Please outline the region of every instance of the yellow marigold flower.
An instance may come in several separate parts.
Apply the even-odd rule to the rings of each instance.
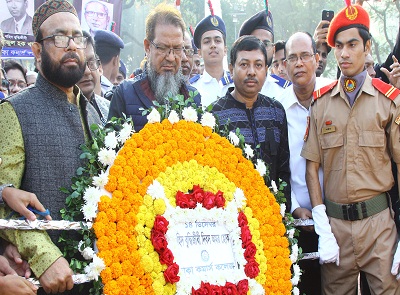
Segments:
[[[166,205],[164,201],[165,200],[160,199],[156,199],[154,202],[154,210],[156,215],[160,215],[164,214],[166,209]]]
[[[145,271],[145,272],[150,273],[153,271],[153,260],[149,257],[151,256],[142,256],[141,260],[141,264],[143,267]]]

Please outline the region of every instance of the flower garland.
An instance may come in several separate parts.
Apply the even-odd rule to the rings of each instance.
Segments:
[[[97,149],[101,173],[92,179],[94,187],[85,188],[82,211],[87,221],[95,216],[93,227],[97,242],[97,255],[89,251],[91,243],[83,239],[78,250],[87,258],[93,256],[95,261],[87,265],[85,271],[95,279],[100,274],[104,294],[203,294],[205,290],[223,291],[236,290],[235,294],[246,294],[249,289],[251,294],[298,294],[297,283],[301,274],[297,264],[293,264],[293,276],[291,270],[292,263],[297,263],[299,254],[293,229],[282,222],[282,207],[275,201],[279,191],[274,187],[275,195],[270,192],[262,176],[267,174],[265,163],[258,161],[255,165],[246,158],[252,158],[254,154],[250,147],[243,144],[243,150],[231,144],[241,144],[235,133],[229,135],[230,140],[214,132],[215,119],[210,113],[204,113],[199,124],[197,111],[190,106],[183,109],[180,116],[175,110],[170,111],[168,118],[161,121],[161,112],[154,109],[148,116],[149,123],[137,134],[126,126],[118,131],[110,129],[108,133],[103,133],[104,147]],[[243,258],[238,260],[239,270],[229,280],[225,277],[186,280],[184,273],[175,261],[176,255],[170,249],[176,249],[174,239],[167,239],[170,233],[174,234],[175,225],[186,222],[195,222],[200,216],[202,221],[215,215],[229,230],[236,239],[234,252]],[[192,195],[185,194],[192,189]]]

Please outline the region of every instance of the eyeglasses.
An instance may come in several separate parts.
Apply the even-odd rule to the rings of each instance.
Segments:
[[[168,56],[171,52],[172,51],[175,57],[181,57],[183,53],[184,49],[183,47],[181,48],[170,48],[162,46],[159,46],[152,41],[149,42],[156,48],[157,53],[160,53],[158,54]]]
[[[76,36],[56,35],[50,35],[40,40],[39,42],[41,42],[47,39],[53,39],[54,43],[54,45],[58,48],[67,48],[69,45],[71,39],[73,40],[76,45],[78,49],[85,49],[87,46],[87,37],[83,36]]]
[[[9,89],[10,84],[8,80],[4,78],[2,78],[1,81],[1,91],[7,93],[8,95]]]
[[[188,49],[184,48],[184,52],[187,57],[193,57],[194,53],[194,49]]]
[[[97,18],[102,19],[104,19],[107,15],[107,13],[99,12],[90,11],[86,11],[85,14],[89,17],[94,17],[96,14]]]
[[[305,63],[308,62],[310,62],[315,54],[308,53],[304,53],[299,56],[295,55],[293,55],[289,56],[286,60],[289,64],[296,64],[299,59],[299,57],[301,61]]]
[[[267,50],[272,48],[274,46],[274,42],[273,44],[270,40],[265,40],[261,41],[263,42]]]
[[[100,59],[94,59],[96,60],[92,60],[86,61],[86,63],[90,71],[94,71],[98,69],[100,65]]]
[[[22,89],[27,87],[27,83],[25,81],[21,80],[12,79],[8,79],[9,85],[10,88],[18,86],[18,87]]]

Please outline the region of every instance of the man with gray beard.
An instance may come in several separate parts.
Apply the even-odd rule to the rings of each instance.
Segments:
[[[117,117],[128,116],[132,117],[136,131],[141,130],[147,122],[147,118],[142,115],[142,109],[152,108],[154,100],[164,105],[166,98],[182,94],[186,100],[190,95],[190,91],[195,93],[196,89],[185,84],[185,80],[181,68],[181,62],[185,55],[184,38],[185,24],[179,12],[175,7],[165,4],[160,4],[151,11],[146,19],[146,37],[144,40],[144,46],[148,60],[147,66],[144,72],[130,80],[126,80],[117,87],[111,101],[109,114],[108,118]],[[195,102],[199,107],[201,102],[200,94],[196,93],[194,97]]]

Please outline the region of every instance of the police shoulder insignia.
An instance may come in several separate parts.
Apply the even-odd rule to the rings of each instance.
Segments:
[[[388,84],[377,78],[373,78],[372,81],[373,86],[380,92],[391,100],[393,100],[400,94],[400,90],[397,88],[389,84]]]
[[[325,94],[331,90],[337,85],[338,81],[334,81],[334,82],[319,89],[314,91],[313,95],[314,101],[321,97]]]
[[[198,74],[189,79],[189,83],[192,84],[196,82],[200,79],[201,76],[202,75]]]

